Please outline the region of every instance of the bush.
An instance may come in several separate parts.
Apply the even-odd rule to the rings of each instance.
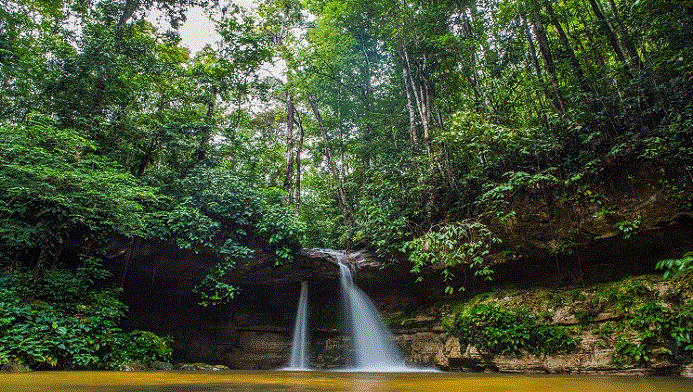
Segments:
[[[171,359],[172,350],[168,345],[171,341],[170,337],[161,337],[149,331],[135,330],[125,335],[117,353],[120,357],[118,362],[123,363],[135,361],[151,367],[153,361],[167,361]]]
[[[455,277],[451,269],[460,265],[467,265],[474,270],[474,276],[482,276],[487,280],[491,280],[492,270],[484,260],[490,254],[492,245],[502,242],[487,226],[479,222],[469,220],[451,224],[440,225],[433,227],[424,235],[407,242],[402,249],[410,251],[409,258],[413,265],[411,272],[419,275],[418,281],[422,279],[420,275],[424,267],[438,263],[443,264],[442,274],[446,283]],[[449,294],[453,294],[455,290],[449,283],[445,290]],[[463,287],[458,287],[458,290],[463,290]]]
[[[634,332],[637,337],[636,341],[628,337],[618,336],[615,343],[616,359],[624,358],[637,363],[646,362],[658,355],[674,363],[681,364],[688,364],[693,362],[693,313],[690,309],[691,300],[681,306],[667,306],[656,301],[644,303],[633,309],[632,314],[626,318],[625,323],[629,327],[628,331]]]
[[[128,309],[117,298],[117,291],[92,288],[84,277],[66,270],[51,270],[45,278],[34,283],[32,274],[8,274],[0,276],[0,364],[16,361],[35,369],[114,369],[123,363],[134,361],[150,364],[154,360],[169,360],[171,353],[166,340],[148,332],[136,331],[125,333],[116,325]]]
[[[579,338],[572,337],[569,329],[563,326],[545,325],[538,323],[536,317],[522,310],[517,312],[504,309],[495,305],[487,304],[475,304],[458,316],[451,327],[452,334],[458,338],[463,348],[469,345],[474,346],[482,353],[495,354],[519,354],[525,351],[534,354],[546,353],[551,354],[571,351],[575,349],[580,342]]]

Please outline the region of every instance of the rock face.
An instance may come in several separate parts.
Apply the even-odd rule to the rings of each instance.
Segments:
[[[280,367],[288,361],[293,320],[299,293],[300,281],[308,280],[310,289],[311,366],[322,368],[341,366],[350,360],[349,342],[342,332],[338,287],[338,261],[347,261],[355,271],[355,280],[390,321],[406,318],[406,324],[394,323],[392,332],[410,362],[458,370],[554,373],[558,372],[654,373],[667,373],[671,366],[665,362],[645,368],[613,363],[612,342],[603,342],[595,334],[582,336],[581,351],[562,355],[483,356],[473,348],[461,349],[458,341],[440,327],[441,317],[457,305],[493,288],[492,284],[509,285],[522,289],[576,287],[617,280],[627,276],[653,273],[656,261],[665,258],[676,258],[693,248],[693,215],[684,207],[690,199],[687,184],[674,183],[668,188],[658,187],[650,172],[620,168],[601,186],[570,193],[556,184],[521,188],[508,199],[506,220],[488,216],[484,222],[504,242],[489,255],[493,270],[493,283],[477,278],[465,264],[452,272],[457,276],[450,282],[440,277],[440,266],[433,265],[423,270],[424,283],[416,283],[406,258],[382,266],[362,251],[340,256],[329,250],[307,249],[296,252],[293,263],[277,267],[273,256],[257,249],[253,259],[238,266],[228,277],[228,282],[240,286],[240,293],[233,303],[214,308],[201,308],[192,289],[215,261],[209,254],[180,251],[174,244],[150,243],[130,244],[127,252],[120,243],[113,245],[110,269],[124,288],[123,298],[131,310],[123,327],[151,330],[159,334],[172,336],[175,359],[179,361],[217,363],[240,369],[264,369]],[[564,325],[579,322],[568,307],[554,309],[552,323]],[[447,284],[466,287],[465,291],[453,297],[444,294]],[[614,316],[607,313],[591,314],[594,322],[604,322]],[[624,192],[622,183],[642,183]],[[691,376],[691,366],[673,370]]]
[[[398,331],[394,334],[399,345],[408,354],[407,361],[413,364],[432,366],[442,369],[473,372],[490,371],[513,373],[537,373],[542,374],[565,373],[581,373],[623,375],[637,374],[642,375],[658,373],[656,369],[629,365],[615,364],[613,360],[613,349],[603,347],[603,340],[595,336],[584,336],[580,352],[572,354],[544,355],[534,355],[527,353],[523,355],[497,355],[493,356],[483,355],[474,347],[468,347],[462,352],[458,339],[443,332],[410,332]]]
[[[272,331],[239,331],[238,338],[238,344],[225,354],[225,362],[234,368],[241,369],[271,369],[283,366],[287,361],[291,344],[290,337],[285,333],[280,333]]]
[[[688,330],[693,320],[689,311],[693,298],[693,273],[677,279],[663,279],[661,275],[630,277],[614,282],[603,283],[581,288],[554,289],[536,288],[530,289],[504,288],[478,295],[469,302],[447,307],[439,305],[392,320],[395,325],[409,325],[436,313],[442,317],[429,321],[429,328],[393,329],[397,340],[411,362],[452,370],[473,371],[496,371],[514,373],[580,373],[626,375],[676,375],[691,377],[693,354],[687,347],[687,338],[673,331]],[[516,350],[519,343],[522,351],[511,354],[493,354],[489,345],[484,353],[473,345],[493,341],[498,352]],[[518,330],[507,327],[505,346],[495,345],[498,326],[517,325]],[[474,324],[478,331],[472,336],[466,330]],[[531,336],[523,342],[518,342],[521,336]],[[556,354],[544,354],[558,351],[556,347],[564,351]],[[468,343],[461,345],[456,336]],[[542,336],[550,336],[550,340],[543,340]],[[572,342],[567,346],[562,343]]]

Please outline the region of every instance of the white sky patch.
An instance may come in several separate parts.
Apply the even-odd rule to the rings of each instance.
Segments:
[[[186,15],[187,17],[186,21],[179,31],[181,39],[180,46],[189,48],[192,56],[193,56],[207,45],[212,45],[222,38],[215,30],[214,24],[205,13],[202,8],[196,7],[187,11]]]
[[[202,7],[192,7],[186,13],[186,22],[178,29],[181,39],[180,46],[190,49],[191,56],[193,56],[207,45],[214,46],[215,43],[221,40],[221,36],[216,32],[214,24]],[[160,31],[170,30],[170,26],[158,12],[154,11],[146,18]],[[234,3],[246,9],[252,9],[257,7],[257,2],[252,0],[233,0],[226,3]],[[219,9],[223,8],[223,3],[219,5]]]

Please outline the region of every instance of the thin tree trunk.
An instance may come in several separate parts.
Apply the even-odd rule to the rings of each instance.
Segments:
[[[305,133],[302,124],[299,113],[296,111],[296,118],[299,129],[299,139],[296,148],[296,180],[295,195],[296,215],[298,215],[300,211],[301,201],[301,157],[304,140]]]
[[[416,105],[422,125],[424,134],[424,140],[428,153],[432,155],[432,149],[430,125],[430,117],[428,117],[428,112],[425,104],[424,89],[420,81],[415,81],[410,59],[406,48],[403,49],[404,58],[406,65],[409,70],[409,79]],[[419,80],[421,77],[419,74]]]
[[[629,32],[623,22],[619,15],[617,8],[613,0],[609,0],[610,7],[611,7],[615,22],[619,29],[621,34],[621,39],[630,59],[631,65],[635,67],[639,71],[642,67],[642,62],[635,45],[634,44],[630,37]]]
[[[483,110],[484,106],[481,93],[479,90],[479,77],[477,67],[477,61],[476,50],[473,50],[471,54],[471,64],[472,74],[470,79],[470,83],[472,87],[475,98],[475,108],[478,110]],[[471,40],[475,39],[471,25],[471,16],[466,15],[468,10],[464,9],[459,12],[462,18],[464,35],[466,39]]]
[[[583,12],[578,12],[584,27],[585,34],[587,38],[591,51],[594,56],[594,60],[596,64],[600,74],[605,75],[607,74],[607,68],[606,63],[603,57],[597,44],[592,30]],[[583,1],[583,5],[586,7],[587,6]]]
[[[553,93],[550,100],[555,110],[562,116],[565,112],[565,107],[563,98],[559,88],[556,73],[556,69],[552,54],[551,53],[546,34],[539,12],[536,8],[532,10],[531,19],[532,25],[534,29],[534,36],[536,37],[539,48],[539,51],[543,60],[551,84],[553,88]],[[538,63],[538,58],[535,62]]]
[[[624,54],[620,46],[615,33],[614,32],[599,5],[596,0],[589,0],[590,4],[599,24],[607,38],[611,46],[619,60],[624,64],[626,71],[630,72],[630,70]]]
[[[521,18],[525,28],[526,37],[527,39],[529,51],[531,55],[532,63],[536,73],[536,76],[540,79],[542,79],[542,72],[539,60],[537,55],[536,50],[530,29],[525,15],[521,13]]]
[[[521,13],[519,16],[522,28],[528,43],[529,50],[525,57],[524,69],[527,75],[535,79],[531,82],[531,86],[541,86],[541,92],[536,88],[531,88],[530,91],[529,101],[534,104],[535,117],[542,118],[541,114],[543,111],[546,98],[550,101],[549,95],[548,95],[539,76],[541,72],[533,42],[531,38],[531,33],[527,24],[525,16]]]
[[[336,185],[340,207],[344,216],[346,226],[349,227],[352,220],[353,213],[346,197],[340,174],[336,165],[331,147],[329,145],[329,138],[321,116],[315,100],[309,93],[307,96],[321,133],[323,140],[326,144],[325,150],[328,160],[328,166]]]
[[[418,146],[418,137],[416,127],[416,109],[414,105],[412,98],[412,92],[409,83],[410,76],[409,75],[409,70],[407,64],[403,61],[402,67],[403,71],[403,78],[406,95],[407,106],[409,118],[409,132],[412,145],[412,150],[417,152]],[[402,53],[402,59],[404,56]]]
[[[286,168],[284,186],[284,190],[287,195],[287,206],[293,203],[293,173],[294,151],[294,108],[293,99],[291,94],[288,90],[286,93],[287,97],[287,110],[286,133],[286,142],[287,146],[286,159]]]
[[[362,71],[363,75],[363,99],[365,110],[365,115],[370,117],[372,110],[372,102],[371,67],[370,60],[367,52],[365,38],[361,42],[361,51],[365,60],[363,63]],[[370,143],[373,134],[372,123],[369,121],[365,121],[364,132],[363,139],[366,145]],[[371,163],[371,149],[367,149],[363,152],[362,157],[366,167],[370,167]]]
[[[569,61],[575,72],[582,90],[587,93],[591,93],[592,89],[590,88],[589,83],[585,76],[581,66],[570,43],[566,34],[555,14],[551,2],[553,0],[545,0],[546,8],[552,23],[558,32],[559,38],[567,53]]]

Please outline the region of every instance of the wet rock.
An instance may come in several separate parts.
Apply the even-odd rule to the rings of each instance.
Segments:
[[[125,363],[119,365],[118,370],[123,371],[141,371],[148,370],[147,366],[137,361],[133,361]]]
[[[166,371],[169,370],[173,370],[173,364],[167,362],[159,361],[153,361],[151,367],[154,370],[162,370]]]
[[[204,363],[199,362],[195,363],[179,363],[173,366],[174,370],[192,371],[218,371],[229,370],[229,367],[222,365],[212,365]]]
[[[13,360],[5,364],[0,365],[0,372],[15,373],[29,372],[32,371],[28,366],[15,360]]]
[[[520,356],[508,355],[497,355],[493,357],[492,362],[494,364],[498,371],[508,373],[547,373],[544,363],[544,359],[542,356],[534,355],[524,355]]]
[[[680,372],[680,376],[687,378],[693,378],[693,364],[690,364],[683,367]]]

